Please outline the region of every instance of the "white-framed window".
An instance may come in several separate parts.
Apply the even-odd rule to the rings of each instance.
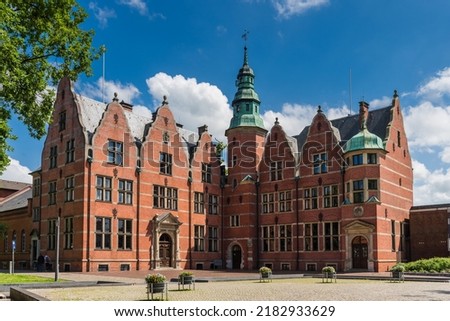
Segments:
[[[284,252],[292,251],[292,226],[290,225],[279,225],[279,230],[278,228],[279,236],[279,251]]]
[[[232,227],[236,227],[240,226],[240,216],[238,215],[231,215],[230,218],[230,226]]]
[[[96,249],[111,249],[111,218],[105,217],[96,217],[96,221],[95,238],[96,240],[95,245]]]
[[[304,209],[308,210],[309,209],[317,209],[318,207],[318,197],[317,188],[315,187],[313,188],[308,188],[304,190]]]
[[[292,195],[290,190],[288,191],[282,191],[278,193],[279,201],[279,211],[282,212],[290,212],[292,209]]]
[[[275,226],[262,226],[262,240],[263,244],[262,249],[263,252],[274,252],[275,250]]]
[[[123,143],[118,141],[113,140],[109,140],[108,142],[108,146],[107,150],[108,154],[108,158],[107,159],[108,163],[118,165],[123,165]]]
[[[172,155],[164,152],[161,152],[160,155],[160,173],[166,175],[172,175]]]
[[[118,230],[117,234],[118,238],[118,249],[125,250],[131,250],[132,248],[132,220],[130,219],[118,219]]]
[[[211,252],[218,252],[218,228],[213,226],[208,226],[208,251]]]
[[[202,182],[211,183],[212,181],[212,168],[211,164],[202,163]]]
[[[97,176],[96,179],[96,200],[98,201],[111,202],[112,200],[111,196],[112,194],[112,179],[111,177],[101,176]]]
[[[327,165],[328,161],[327,157],[327,153],[319,153],[321,154],[317,154],[313,155],[313,160],[314,164],[313,169],[314,174],[326,173],[328,170]]]
[[[56,186],[57,182],[55,181],[50,181],[49,184],[48,200],[49,200],[48,204],[51,205],[57,204],[56,203]]]
[[[198,252],[202,252],[205,250],[204,247],[204,241],[205,227],[202,225],[194,225],[194,251]]]
[[[48,222],[48,231],[47,238],[48,242],[47,247],[48,250],[54,250],[56,247],[56,228],[57,220],[55,219],[49,219]]]
[[[67,249],[73,249],[73,244],[74,240],[73,239],[74,235],[73,222],[73,217],[68,217],[64,218],[65,225],[64,232],[64,248]]]
[[[75,158],[75,139],[70,139],[70,140],[66,142],[66,163],[69,163],[74,162]]]
[[[338,185],[328,185],[323,187],[323,193],[324,205],[322,205],[326,208],[333,207],[338,207]]]
[[[65,202],[74,201],[74,196],[75,180],[74,176],[70,176],[65,179]]]
[[[208,214],[216,215],[219,214],[219,197],[218,195],[210,194],[208,196]]]
[[[318,243],[318,223],[306,223],[304,226],[304,250],[307,251],[318,251],[319,248]]]
[[[172,188],[163,186],[154,185],[153,206],[156,208],[168,209],[173,210],[177,210],[178,200],[178,191],[176,188]]]
[[[324,247],[325,251],[338,251],[339,249],[339,223],[337,222],[325,222],[324,225]]]
[[[194,192],[194,213],[204,214],[204,193],[198,192]]]
[[[119,179],[118,188],[118,203],[121,204],[132,204],[133,200],[133,181],[129,180],[127,180]]]
[[[270,165],[270,173],[271,181],[283,180],[282,179],[283,162],[282,161],[278,161],[276,162],[271,162]]]
[[[262,195],[262,201],[263,213],[271,213],[275,212],[275,193],[266,193]]]

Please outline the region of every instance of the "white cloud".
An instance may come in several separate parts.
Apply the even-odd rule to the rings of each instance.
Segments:
[[[380,99],[375,99],[369,102],[369,105],[371,109],[380,108],[386,107],[391,105],[392,103],[392,98],[390,97],[384,96]]]
[[[227,98],[217,86],[201,82],[199,84],[195,78],[186,78],[180,74],[173,77],[161,72],[146,80],[149,92],[153,97],[155,102],[155,106],[159,106],[165,94],[168,98],[169,105],[174,115],[176,121],[182,123],[186,129],[195,131],[200,126],[205,124],[209,126],[209,131],[215,139],[224,140],[224,132],[228,128],[230,120],[232,116],[232,112],[229,106]]]
[[[31,183],[32,181],[32,176],[28,174],[32,171],[28,167],[21,165],[19,161],[15,159],[10,158],[10,163],[0,177],[0,179],[20,182]]]
[[[134,113],[140,116],[152,119],[152,112],[148,107],[140,105],[134,105],[133,108],[133,113]]]
[[[450,203],[450,169],[438,169],[430,171],[423,163],[413,160],[414,176],[415,181],[414,184],[414,205],[423,205],[445,203]]]
[[[311,9],[323,6],[328,4],[330,2],[327,0],[271,0],[277,12],[279,17],[287,19],[295,15],[301,14]]]
[[[118,94],[117,98],[121,101],[123,100],[128,103],[133,103],[133,100],[140,96],[140,92],[138,88],[132,84],[123,84],[118,81],[106,81],[102,85],[103,77],[100,77],[95,84],[77,84],[80,94],[89,97],[93,99],[97,99],[101,101],[103,97],[104,102],[110,102],[114,96],[114,92]],[[104,89],[104,95],[101,94]]]
[[[140,0],[119,0],[119,4],[122,4],[128,6],[133,9],[135,9],[142,15],[146,15],[148,12],[147,4],[144,1]]]
[[[440,154],[441,160],[445,163],[450,163],[450,146],[445,146]]]
[[[407,108],[404,119],[406,131],[408,138],[409,145],[413,148],[417,147],[422,148],[429,148],[434,146],[439,147],[450,146],[449,123],[450,125],[450,106],[444,107],[435,106],[430,102],[424,102],[419,105],[408,109]]]
[[[103,7],[103,8],[99,7],[96,2],[90,2],[89,5],[89,9],[93,11],[95,17],[99,22],[101,28],[105,28],[107,26],[109,18],[115,18],[116,14],[114,10],[107,7]]]
[[[439,101],[445,96],[450,96],[450,67],[447,67],[437,73],[437,76],[434,77],[425,84],[420,87],[418,93],[419,96],[422,96],[432,101]]]

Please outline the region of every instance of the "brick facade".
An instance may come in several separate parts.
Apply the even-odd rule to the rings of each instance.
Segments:
[[[319,271],[324,265],[333,265],[340,271],[356,270],[385,271],[396,262],[407,259],[409,245],[405,233],[412,203],[412,168],[399,100],[395,92],[391,106],[370,111],[367,103],[361,101],[359,114],[329,121],[320,107],[309,125],[294,137],[287,136],[277,119],[271,129],[265,129],[259,114],[259,99],[253,87],[254,76],[245,50],[244,64],[238,75],[238,90],[233,103],[233,118],[226,133],[228,141],[227,166],[222,165],[206,126],[202,126],[195,133],[185,129],[175,120],[166,97],[151,119],[136,115],[131,105],[119,101],[116,96],[108,105],[94,101],[74,93],[69,79],[62,79],[58,87],[53,117],[42,153],[41,169],[34,172],[33,177],[41,193],[33,195],[29,212],[40,210],[39,221],[33,225],[40,242],[38,251],[46,251],[52,258],[56,258],[55,236],[60,221],[60,271],[143,270],[166,268],[210,269],[215,268],[252,270],[266,264],[276,270]],[[367,144],[366,140],[374,141],[374,145]]]

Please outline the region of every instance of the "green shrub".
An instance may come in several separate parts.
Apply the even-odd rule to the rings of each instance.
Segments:
[[[416,272],[423,273],[427,272],[432,273],[445,273],[450,271],[450,258],[436,257],[437,258],[426,259],[422,259],[404,264],[406,271],[411,272]]]

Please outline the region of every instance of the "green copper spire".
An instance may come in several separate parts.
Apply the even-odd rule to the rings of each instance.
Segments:
[[[265,130],[263,121],[259,113],[260,103],[259,97],[254,88],[254,74],[248,63],[247,47],[244,47],[244,60],[242,68],[239,71],[236,82],[237,91],[232,103],[233,111],[233,118],[231,119],[229,129],[239,127],[259,127]]]

